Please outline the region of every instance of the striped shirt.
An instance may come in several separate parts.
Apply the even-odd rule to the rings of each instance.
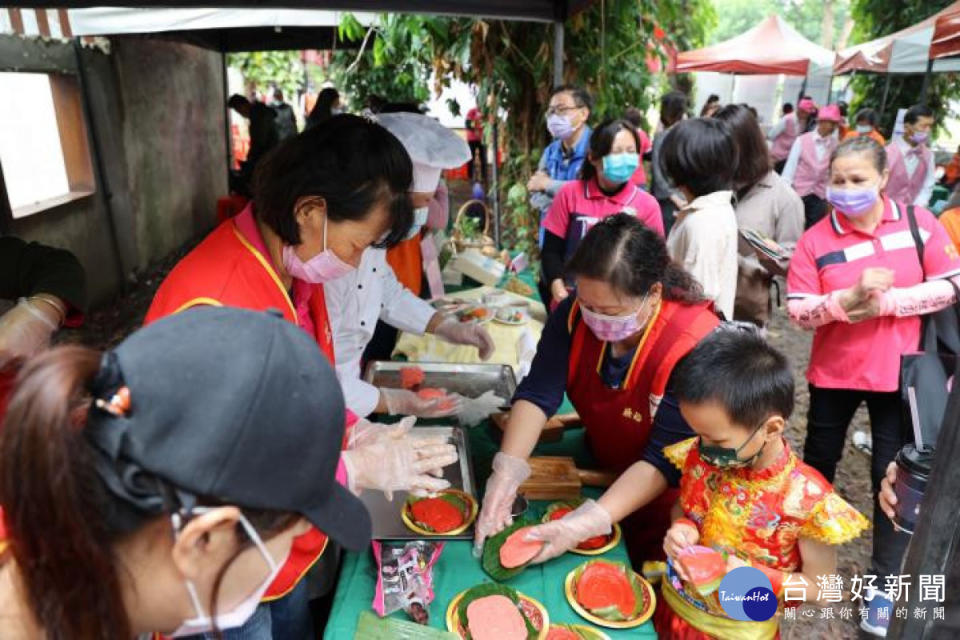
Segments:
[[[874,233],[866,233],[852,227],[843,215],[835,211],[810,228],[800,239],[790,264],[787,282],[788,300],[821,296],[856,285],[865,268],[888,268],[895,272],[894,288],[905,288],[930,280],[947,278],[960,274],[960,256],[943,228],[930,212],[918,207],[915,212],[924,247],[922,267],[919,261],[904,205],[895,204],[884,195],[884,214]],[[921,323],[918,316],[882,316],[856,323],[832,322],[816,329],[807,377],[809,382],[819,387],[888,392],[898,390],[900,355],[918,350]]]

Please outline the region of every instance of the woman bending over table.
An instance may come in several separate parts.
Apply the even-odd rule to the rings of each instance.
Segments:
[[[562,302],[545,325],[531,372],[518,387],[501,449],[495,456],[477,528],[475,552],[480,550],[483,540],[511,523],[510,510],[520,484],[531,474],[528,459],[548,418],[557,411],[566,392],[584,423],[591,451],[600,467],[621,475],[598,501],[589,500],[559,521],[535,528],[530,534],[547,542],[535,562],[541,562],[564,553],[585,539],[610,532],[613,523],[622,520],[631,558],[635,564],[651,557],[662,557],[661,541],[669,524],[671,507],[677,496],[678,473],[664,457],[663,447],[694,435],[680,414],[670,389],[672,367],[720,323],[709,301],[704,300],[698,284],[685,272],[670,261],[662,236],[630,214],[616,214],[598,223],[588,232],[567,267],[568,276],[576,282],[576,294]]]

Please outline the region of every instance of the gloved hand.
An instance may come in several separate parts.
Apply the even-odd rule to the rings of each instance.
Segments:
[[[423,398],[415,392],[403,389],[383,388],[380,391],[388,412],[392,415],[399,415],[414,416],[426,418],[439,418],[458,414],[462,410],[463,398],[456,394],[447,394],[443,396],[434,398]]]
[[[546,543],[538,555],[533,559],[531,563],[541,563],[558,556],[574,548],[583,541],[596,536],[607,535],[612,531],[612,523],[610,514],[594,500],[588,499],[576,509],[557,520],[533,527],[524,537],[530,541],[542,541]]]
[[[472,345],[478,348],[480,358],[487,361],[493,353],[495,345],[491,337],[484,327],[478,324],[461,322],[455,318],[451,317],[446,319],[435,328],[434,334],[448,342],[456,344]]]
[[[531,469],[527,461],[499,451],[493,459],[493,472],[487,481],[482,508],[476,524],[473,553],[476,558],[481,556],[485,538],[495,534],[512,523],[511,509],[519,487],[530,475]]]
[[[52,335],[58,328],[63,315],[52,301],[48,302],[21,298],[18,304],[0,317],[0,359],[19,357],[28,358],[38,353],[48,346]]]
[[[388,499],[392,500],[393,491],[407,490],[416,495],[425,495],[446,489],[450,482],[430,475],[458,460],[456,448],[441,436],[414,436],[410,432],[417,419],[409,417],[394,425],[377,426],[372,423],[354,425],[362,428],[359,434],[351,434],[351,446],[340,455],[347,469],[348,486],[355,494],[364,489],[382,490]]]

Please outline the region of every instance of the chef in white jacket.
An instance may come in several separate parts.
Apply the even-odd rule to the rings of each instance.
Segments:
[[[324,284],[328,312],[333,330],[337,374],[344,391],[347,407],[361,417],[377,412],[424,417],[441,417],[457,413],[461,407],[457,396],[426,400],[409,390],[378,388],[361,380],[361,360],[365,347],[372,338],[378,319],[402,331],[419,334],[431,333],[448,342],[476,346],[482,359],[488,359],[494,350],[493,340],[481,325],[460,323],[455,316],[442,314],[399,283],[387,261],[385,249],[367,248],[358,267],[343,277]],[[410,196],[414,207],[414,224],[409,237],[418,233],[427,220],[428,206],[437,189],[442,170],[461,166],[472,157],[464,140],[432,118],[414,113],[391,113],[377,116],[378,122],[393,133],[405,147],[413,162],[414,178]]]

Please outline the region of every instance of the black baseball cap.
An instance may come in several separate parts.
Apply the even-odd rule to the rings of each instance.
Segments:
[[[173,508],[190,508],[190,497],[204,497],[242,507],[298,512],[334,540],[350,550],[364,549],[371,536],[371,519],[361,501],[334,480],[344,433],[345,406],[342,391],[331,365],[308,334],[275,313],[200,306],[160,320],[134,333],[104,357],[92,389],[96,402],[84,431],[97,452],[96,469],[110,491],[139,514],[170,512],[170,490],[179,498]],[[128,395],[129,403],[109,399]]]

